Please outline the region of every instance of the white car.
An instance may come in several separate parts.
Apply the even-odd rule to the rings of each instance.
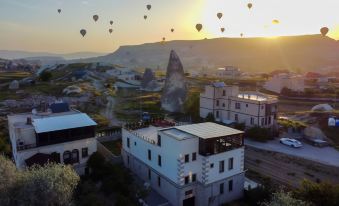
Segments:
[[[302,147],[302,143],[299,141],[295,139],[289,138],[281,138],[280,140],[280,144],[281,143],[288,146],[296,148],[298,148]]]

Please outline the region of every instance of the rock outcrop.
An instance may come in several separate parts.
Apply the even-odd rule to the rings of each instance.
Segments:
[[[187,84],[182,64],[178,56],[175,51],[172,50],[170,54],[169,62],[168,64],[165,84],[162,95],[161,100],[161,105],[164,110],[171,112],[182,112],[183,110],[183,105],[186,99],[187,93]]]
[[[9,89],[11,90],[15,90],[19,89],[19,82],[16,80],[12,81],[9,85]]]
[[[142,78],[141,85],[142,88],[146,88],[150,82],[156,79],[154,73],[150,68],[146,68]]]
[[[333,111],[333,107],[328,104],[320,104],[315,106],[310,110],[315,111]]]
[[[147,91],[160,91],[162,89],[160,84],[157,81],[153,71],[151,69],[147,68],[146,69],[142,78],[141,85],[141,89]]]

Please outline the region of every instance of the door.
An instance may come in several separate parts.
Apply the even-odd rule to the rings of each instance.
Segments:
[[[184,201],[183,199],[183,206],[195,206],[195,198],[193,195],[193,197],[185,199]]]

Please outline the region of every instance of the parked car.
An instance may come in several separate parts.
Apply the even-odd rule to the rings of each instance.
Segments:
[[[295,139],[289,138],[281,138],[280,140],[280,144],[281,143],[288,146],[296,148],[298,148],[302,147],[302,143],[299,141]]]
[[[318,139],[304,138],[305,142],[306,142],[314,146],[319,147],[324,147],[329,146],[329,143],[326,141],[322,139]]]

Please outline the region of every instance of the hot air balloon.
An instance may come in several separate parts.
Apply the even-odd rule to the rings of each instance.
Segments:
[[[110,24],[111,25],[113,25],[113,21],[111,19]]]
[[[279,20],[275,19],[273,21],[272,19],[272,24],[279,24],[280,23]]]
[[[172,34],[174,32],[174,28],[172,28],[171,30]]]
[[[56,10],[59,12],[57,13],[61,13],[61,9]]]
[[[221,13],[217,13],[217,16],[220,20],[222,18],[223,14]]]
[[[326,36],[329,31],[330,30],[326,27],[322,27],[320,30],[320,31],[322,35],[322,36]]]
[[[146,6],[148,10],[150,10],[152,6],[150,4]]]
[[[239,35],[242,37],[245,35],[242,33]]]
[[[199,33],[203,27],[203,25],[201,24],[196,24],[196,28],[198,31]]]
[[[161,39],[164,41],[167,39],[164,37]]]
[[[147,15],[144,15],[144,19],[146,20],[147,19]]]
[[[109,33],[112,33],[113,31],[113,29],[109,29]]]
[[[85,29],[81,29],[80,32],[80,34],[84,37],[86,34],[87,33]]]
[[[248,3],[247,6],[250,10],[251,9],[253,5],[252,3]]]
[[[96,23],[98,21],[99,17],[98,15],[93,15],[93,19]]]
[[[225,30],[225,28],[221,28],[221,32],[224,32]]]

